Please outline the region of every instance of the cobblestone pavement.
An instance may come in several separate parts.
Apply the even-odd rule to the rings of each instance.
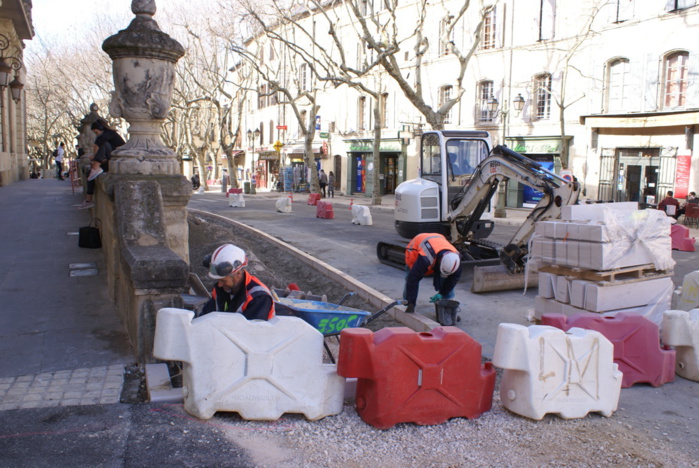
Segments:
[[[0,411],[7,410],[41,408],[82,405],[107,404],[119,403],[123,383],[124,365],[111,365],[28,375],[13,377],[0,378]]]

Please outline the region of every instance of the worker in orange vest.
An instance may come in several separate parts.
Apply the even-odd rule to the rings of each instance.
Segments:
[[[269,320],[275,316],[274,302],[270,290],[257,278],[245,270],[248,260],[245,252],[238,247],[231,244],[225,244],[216,249],[211,255],[205,258],[203,265],[209,269],[208,277],[218,280],[212,291],[212,298],[203,308],[201,315],[216,311],[225,312],[241,313],[249,320],[257,319],[262,320]]]
[[[442,299],[450,299],[454,297],[454,289],[460,278],[462,272],[460,255],[456,249],[443,235],[435,233],[424,233],[418,235],[411,240],[406,249],[405,258],[407,272],[403,297],[407,302],[406,312],[410,313],[414,312],[419,290],[419,282],[425,276],[433,274],[433,284],[437,294],[430,298],[430,302],[435,302]]]

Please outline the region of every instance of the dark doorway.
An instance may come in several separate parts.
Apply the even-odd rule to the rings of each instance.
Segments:
[[[381,172],[383,176],[383,194],[394,194],[397,184],[397,177],[398,155],[388,155],[383,158],[383,166]]]

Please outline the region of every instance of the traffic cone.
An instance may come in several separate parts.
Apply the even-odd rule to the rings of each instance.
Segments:
[[[353,205],[353,198],[351,198],[349,206],[350,211],[351,210]]]
[[[293,202],[293,193],[291,192],[290,191],[288,196],[290,199],[292,204]]]

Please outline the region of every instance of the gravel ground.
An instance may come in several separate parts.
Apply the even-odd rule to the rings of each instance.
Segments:
[[[342,414],[317,421],[308,421],[301,415],[288,415],[273,423],[245,421],[233,413],[217,413],[213,420],[223,436],[245,448],[254,459],[256,466],[275,467],[408,467],[555,466],[595,467],[600,466],[661,467],[699,467],[696,446],[684,449],[668,437],[657,438],[660,427],[635,427],[626,421],[623,407],[609,419],[593,414],[582,419],[564,420],[550,414],[541,421],[533,421],[510,413],[501,406],[498,389],[500,378],[499,371],[492,409],[475,420],[456,418],[435,426],[420,426],[413,424],[400,424],[388,430],[378,430],[362,422],[356,412],[353,401],[346,401]],[[230,225],[214,222],[190,215],[190,256],[195,270],[203,279],[206,273],[199,260],[223,242],[232,242],[246,249],[251,257],[251,271],[269,285],[281,287],[291,282],[297,283],[302,290],[328,294],[329,302],[337,301],[346,291],[330,280],[298,262],[285,253],[270,249],[244,232],[233,231]],[[372,329],[401,325],[386,316],[372,324]],[[689,417],[688,430],[697,432],[697,417]],[[347,303],[352,307],[367,308],[363,303]]]

